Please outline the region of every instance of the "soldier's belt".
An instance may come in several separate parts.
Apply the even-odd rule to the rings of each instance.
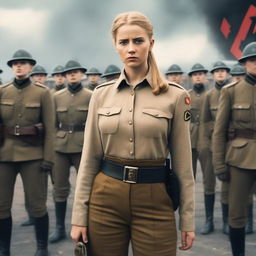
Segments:
[[[228,139],[231,140],[232,140],[236,138],[241,138],[252,139],[256,139],[256,132],[255,130],[247,129],[230,129],[228,132]]]
[[[111,177],[122,181],[128,183],[159,183],[166,182],[167,180],[167,176],[168,172],[167,171],[166,166],[142,167],[131,166],[125,165],[121,165],[117,163],[104,159],[102,162],[100,171],[107,175]]]
[[[17,125],[13,127],[4,127],[4,133],[8,135],[19,136],[23,136],[25,135],[30,136],[39,135],[40,132],[37,126],[38,125],[26,126],[22,127],[18,125]]]
[[[85,125],[83,124],[67,124],[59,123],[58,128],[58,130],[67,131],[70,133],[81,131],[84,131]]]

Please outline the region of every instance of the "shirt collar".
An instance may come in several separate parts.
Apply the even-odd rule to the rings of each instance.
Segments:
[[[120,89],[126,86],[130,86],[129,85],[125,72],[125,70],[123,69],[119,77],[115,83],[115,85],[116,89]],[[153,88],[152,82],[151,71],[149,67],[149,70],[146,75],[142,80],[142,81],[135,86],[136,88],[139,85],[143,84],[144,85],[148,85]]]

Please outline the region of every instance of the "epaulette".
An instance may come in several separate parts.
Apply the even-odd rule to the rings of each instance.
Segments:
[[[12,82],[14,81],[10,81],[10,82],[4,84],[0,86],[1,88],[6,87],[14,83]]]
[[[115,83],[116,81],[117,80],[112,80],[107,82],[106,82],[99,85],[94,89],[102,88],[100,87],[111,85]]]
[[[187,90],[185,88],[178,84],[173,82],[168,82],[169,85],[174,86],[183,90]]]
[[[240,81],[234,81],[236,82],[232,82],[224,86],[223,88],[227,88],[232,87],[238,83]]]
[[[63,93],[66,92],[67,88],[64,88],[60,90],[53,93],[55,94],[52,95],[58,95]]]
[[[34,82],[33,84],[42,88],[46,88],[44,89],[48,88],[48,87],[38,82]]]

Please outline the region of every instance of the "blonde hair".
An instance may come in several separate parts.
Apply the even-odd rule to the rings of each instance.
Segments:
[[[119,14],[115,19],[114,19],[111,30],[112,36],[114,41],[116,41],[116,37],[118,29],[122,26],[125,25],[137,25],[144,29],[148,35],[150,40],[152,39],[153,35],[153,26],[147,17],[141,13],[137,12],[127,12]],[[150,68],[153,89],[152,90],[153,94],[157,95],[167,90],[168,88],[168,84],[161,74],[156,63],[156,61],[152,52],[153,51],[149,51],[148,58],[148,64]]]

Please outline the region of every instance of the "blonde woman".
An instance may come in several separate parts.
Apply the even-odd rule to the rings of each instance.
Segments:
[[[191,149],[189,131],[189,118],[190,100],[186,91],[177,84],[170,84],[161,77],[152,53],[154,42],[153,37],[153,28],[147,17],[140,13],[134,12],[128,12],[117,15],[112,26],[112,35],[115,48],[121,60],[124,64],[124,68],[118,80],[106,83],[96,88],[91,100],[85,132],[85,141],[78,175],[73,210],[71,236],[75,242],[82,238],[85,243],[89,241],[90,253],[94,256],[111,256],[128,255],[128,245],[131,240],[134,255],[176,256],[177,237],[174,212],[171,200],[166,192],[165,183],[166,176],[165,159],[171,154],[173,168],[179,179],[181,188],[181,202],[179,211],[180,215],[181,244],[180,249],[185,250],[190,248],[195,237],[194,230],[194,182],[192,170]]]

